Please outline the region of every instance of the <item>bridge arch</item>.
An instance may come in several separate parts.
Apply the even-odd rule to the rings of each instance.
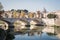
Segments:
[[[28,24],[28,22],[29,21],[25,20],[19,19],[21,20],[17,20],[13,23],[14,27],[14,30],[17,31],[21,30],[22,29],[28,29],[26,28],[28,27],[24,26]]]
[[[0,20],[0,28],[3,28],[1,29],[7,30],[8,28],[8,23],[2,20]]]

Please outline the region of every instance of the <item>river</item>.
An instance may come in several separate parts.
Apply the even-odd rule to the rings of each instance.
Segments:
[[[54,35],[50,36],[46,33],[43,33],[39,35],[37,34],[30,36],[29,37],[27,33],[23,35],[22,34],[18,35],[15,35],[15,39],[13,40],[60,40],[60,39],[59,39],[55,36]]]

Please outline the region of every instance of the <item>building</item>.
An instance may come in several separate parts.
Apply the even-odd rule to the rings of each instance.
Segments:
[[[55,14],[59,17],[57,18],[60,18],[60,10],[56,11],[53,13]]]
[[[55,12],[55,13],[57,16],[58,17],[54,20],[55,24],[55,25],[60,26],[60,10],[56,11]]]

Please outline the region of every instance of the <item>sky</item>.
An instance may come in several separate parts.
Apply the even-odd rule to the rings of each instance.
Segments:
[[[41,10],[42,11],[44,7],[47,11],[51,11],[60,10],[60,0],[0,0],[0,1],[2,4],[4,8],[4,10],[19,9],[26,9],[30,11],[36,11]]]

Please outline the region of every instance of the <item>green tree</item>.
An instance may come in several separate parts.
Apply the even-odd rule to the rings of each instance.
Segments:
[[[26,10],[22,10],[26,13],[28,13],[28,10],[24,9]]]
[[[28,13],[28,10],[25,9],[23,10],[18,9],[17,12],[21,13],[21,11],[25,11],[23,12]]]
[[[17,12],[21,13],[21,11],[22,10],[18,9]]]
[[[3,8],[3,7],[0,1],[0,12]]]
[[[14,11],[14,9],[11,9],[11,11]]]
[[[0,1],[0,18],[2,18],[1,14],[4,12],[3,7]]]
[[[48,14],[47,17],[50,18],[57,18],[57,15],[55,14]]]

